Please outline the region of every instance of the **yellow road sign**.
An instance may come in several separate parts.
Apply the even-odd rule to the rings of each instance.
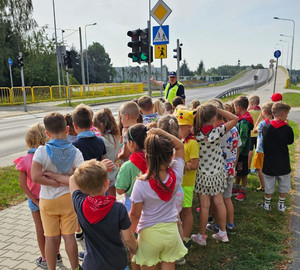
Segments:
[[[167,58],[167,45],[155,45],[155,59],[158,59]]]
[[[162,25],[164,21],[165,21],[172,11],[166,4],[163,0],[158,0],[158,1],[154,7],[151,11],[150,13],[152,17],[156,20],[159,25]]]

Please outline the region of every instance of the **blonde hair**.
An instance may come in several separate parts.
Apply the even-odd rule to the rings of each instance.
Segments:
[[[263,104],[262,107],[262,111],[266,111],[268,115],[272,116],[272,108],[274,104],[274,102],[267,102]]]
[[[99,193],[102,189],[105,181],[107,179],[108,173],[107,175],[107,170],[104,164],[99,161],[95,160],[97,159],[91,159],[93,160],[84,161],[75,171],[73,175],[74,179],[75,182],[82,192],[83,192],[89,195],[90,194],[95,194]]]
[[[209,123],[212,119],[214,117],[217,115],[217,107],[212,104],[203,104],[205,105],[201,105],[197,108],[195,117],[194,122],[194,132],[196,135],[199,134],[200,130],[203,126],[204,123]]]
[[[290,111],[291,107],[287,104],[283,102],[276,102],[272,107],[272,113],[274,117],[278,116],[279,114],[283,112],[285,113]]]
[[[26,133],[25,137],[26,145],[30,148],[36,148],[41,145],[45,145],[49,138],[48,137],[45,132],[46,131],[44,126],[42,124],[38,123],[30,127]]]
[[[160,115],[163,115],[165,110],[164,109],[163,103],[158,99],[157,99],[153,102],[154,106],[154,113],[157,112],[159,116]]]
[[[190,110],[194,110],[198,108],[197,107],[201,105],[200,101],[196,99],[193,99],[190,104],[189,107]]]
[[[224,110],[224,108],[223,104],[221,100],[217,98],[214,98],[210,100],[209,99],[208,104],[211,104],[222,110]],[[223,116],[219,114],[216,115],[216,116],[218,120],[223,120]]]
[[[128,114],[130,119],[138,119],[139,115],[140,115],[140,111],[138,105],[134,102],[132,101],[127,102],[123,103],[119,110],[119,111],[121,115]]]
[[[249,102],[251,102],[255,104],[255,105],[259,105],[260,104],[260,100],[259,96],[255,95],[253,95],[249,97]]]
[[[249,105],[249,101],[247,97],[245,96],[240,96],[235,99],[233,101],[234,106],[238,106],[245,110],[247,110],[247,109]]]
[[[169,115],[171,114],[161,117],[158,121],[158,128],[159,128],[165,131],[178,138],[179,136],[179,126],[177,118],[173,115]]]

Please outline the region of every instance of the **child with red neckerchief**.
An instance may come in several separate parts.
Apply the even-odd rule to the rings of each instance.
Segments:
[[[177,218],[178,212],[175,206],[175,195],[182,182],[184,167],[184,146],[182,142],[174,136],[160,129],[152,128],[148,133],[145,143],[145,153],[148,171],[135,182],[131,196],[132,206],[130,214],[130,218],[132,223],[131,228],[132,232],[138,231],[138,249],[137,254],[133,257],[133,261],[142,266],[151,267],[155,268],[160,264],[161,269],[175,269],[175,261],[183,257],[187,252],[179,233],[177,225]]]
[[[199,219],[199,233],[191,236],[192,241],[202,246],[206,245],[206,227],[208,220],[211,196],[215,207],[217,215],[217,219],[220,226],[219,232],[211,236],[218,241],[225,242],[229,242],[226,230],[226,210],[222,194],[227,185],[224,160],[220,143],[220,139],[223,135],[234,127],[238,121],[238,117],[227,111],[218,109],[217,107],[211,104],[205,104],[198,107],[196,112],[194,124],[194,130],[195,136],[199,143],[200,148],[199,155],[199,167],[197,172],[195,190],[198,194],[201,207]],[[214,128],[217,113],[228,120],[225,124]]]
[[[274,119],[270,121],[270,123],[263,127],[262,131],[263,143],[262,145],[264,153],[264,162],[262,171],[264,175],[265,185],[265,202],[258,205],[268,211],[272,208],[270,206],[272,194],[274,193],[276,186],[276,179],[278,179],[279,198],[277,207],[278,211],[284,212],[286,209],[285,203],[284,205],[286,195],[290,190],[291,185],[290,176],[291,171],[289,153],[288,145],[293,144],[294,140],[294,134],[292,128],[288,125],[287,118],[289,112],[291,108],[290,106],[282,102],[276,102],[272,108],[272,112]]]

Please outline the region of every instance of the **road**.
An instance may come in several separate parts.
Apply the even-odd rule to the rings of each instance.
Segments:
[[[73,108],[52,107],[47,104],[39,104],[35,105],[29,106],[29,112],[32,110],[42,110],[43,112],[25,114],[17,116],[5,117],[0,119],[0,167],[12,165],[15,158],[25,153],[27,149],[25,143],[25,134],[28,128],[35,123],[40,122],[42,123],[43,118],[47,112],[55,110],[64,113],[71,112]],[[251,70],[240,78],[228,84],[219,87],[199,88],[186,90],[186,103],[189,104],[194,99],[198,99],[202,102],[214,97],[226,90],[233,87],[252,84],[254,75],[258,75],[258,83],[266,79],[268,75],[268,70]],[[114,104],[94,106],[92,107],[95,112],[106,106],[110,108],[116,117],[120,106],[124,102],[112,103]],[[18,111],[22,108],[18,107]]]

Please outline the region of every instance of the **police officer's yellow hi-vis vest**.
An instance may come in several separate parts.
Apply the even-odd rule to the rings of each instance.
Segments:
[[[177,81],[175,85],[170,89],[169,94],[168,91],[171,85],[170,82],[166,85],[165,90],[165,98],[173,105],[172,101],[177,95],[178,86],[183,84]]]

